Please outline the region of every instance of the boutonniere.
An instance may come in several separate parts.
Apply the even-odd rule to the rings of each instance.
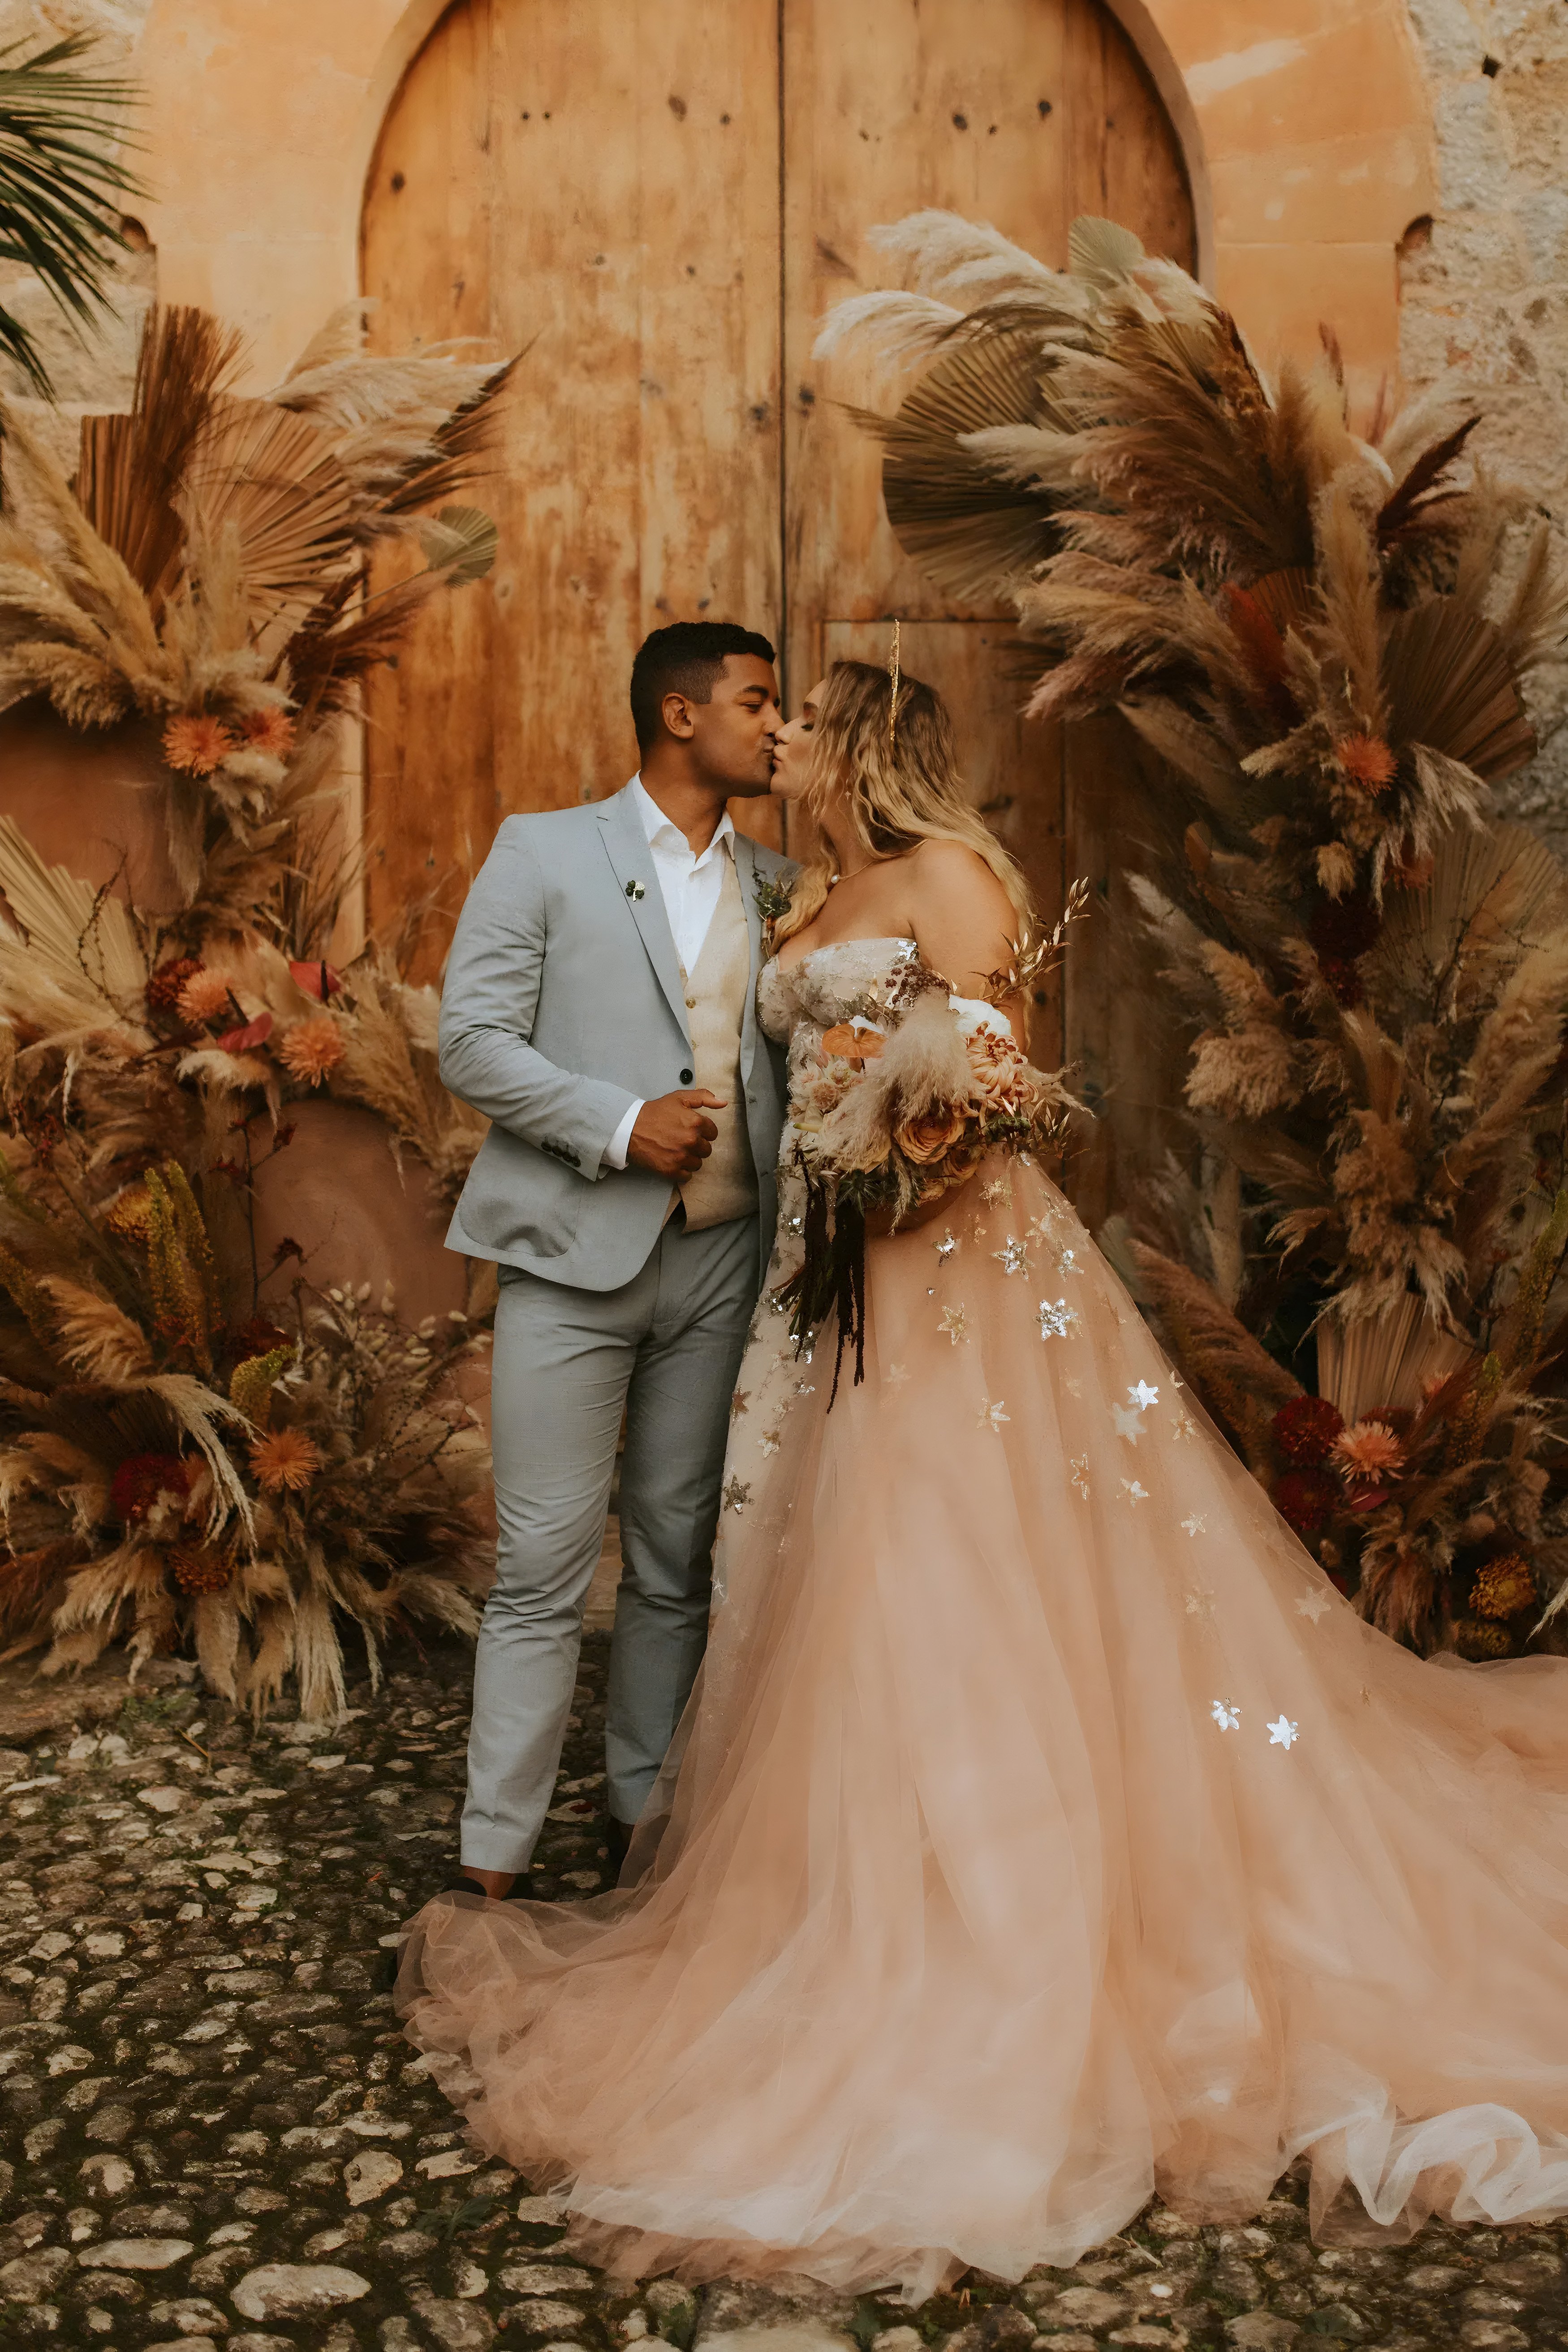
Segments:
[[[764,950],[771,954],[773,936],[777,924],[791,908],[792,899],[789,888],[774,876],[760,869],[754,876],[754,899],[763,923]]]

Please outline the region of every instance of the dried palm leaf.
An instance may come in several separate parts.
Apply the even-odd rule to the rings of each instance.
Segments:
[[[1382,677],[1389,705],[1389,729],[1395,743],[1421,742],[1490,782],[1510,773],[1535,755],[1536,739],[1524,711],[1500,631],[1452,599],[1437,598],[1392,617],[1382,651]]]

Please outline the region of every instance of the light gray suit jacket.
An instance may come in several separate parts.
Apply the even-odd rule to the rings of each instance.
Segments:
[[[602,1155],[632,1103],[692,1084],[692,1055],[680,970],[647,836],[628,789],[595,805],[506,818],[464,905],[447,968],[440,1017],[440,1074],[449,1089],[493,1122],[465,1185],[446,1239],[455,1251],[521,1267],[547,1280],[601,1292],[619,1288],[640,1270],[655,1246],[669,1197],[669,1181],[642,1168],[605,1169]],[[785,1102],[784,1057],[758,1027],[753,1000],[763,943],[757,878],[787,877],[795,869],[776,853],[737,834],[732,850],[751,937],[751,971],[742,1036],[742,1112],[759,1184],[759,1286],[765,1271],[776,1213],[775,1161]]]

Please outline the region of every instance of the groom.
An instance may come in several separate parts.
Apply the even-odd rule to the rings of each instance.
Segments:
[[[619,1501],[623,1563],[611,1652],[605,1746],[612,1856],[618,1864],[689,1695],[703,1652],[730,1397],[770,1250],[775,1213],[773,1165],[784,1112],[783,1062],[754,1020],[763,883],[791,870],[776,854],[734,832],[726,800],[767,794],[780,709],[770,642],[729,623],[680,623],[654,632],[635,656],[630,695],[642,768],[625,790],[596,804],[506,819],[462,909],[447,971],[440,1020],[440,1071],[447,1087],[492,1120],[449,1227],[448,1246],[500,1264],[491,1395],[499,1554],[478,1643],[459,1886],[503,1898],[526,1870],[552,1790],[575,1678],[584,1601],[599,1556],[624,1411],[626,1433]]]

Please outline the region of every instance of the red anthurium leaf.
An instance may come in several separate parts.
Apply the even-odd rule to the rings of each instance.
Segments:
[[[247,1024],[225,1033],[216,1041],[219,1048],[231,1053],[240,1053],[259,1045],[267,1040],[274,1027],[274,1014],[269,1011],[265,1011]]]
[[[324,1002],[342,988],[342,975],[326,961],[290,961],[289,968],[291,976],[302,992]]]

